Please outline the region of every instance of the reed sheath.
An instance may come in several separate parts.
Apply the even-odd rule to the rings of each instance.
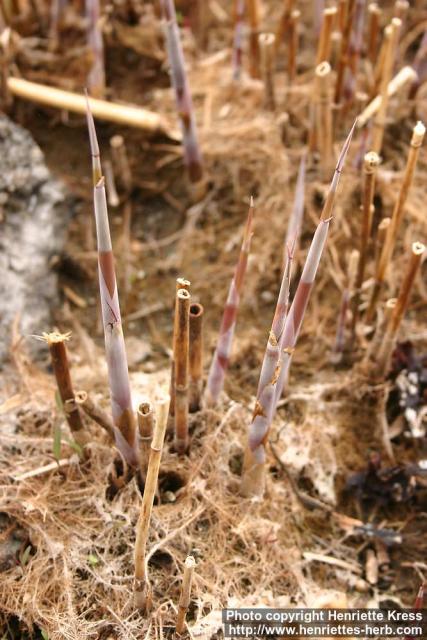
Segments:
[[[332,32],[337,15],[337,7],[329,7],[323,10],[323,18],[320,36],[319,38],[316,57],[316,66],[320,64],[321,62],[330,60],[331,50],[331,40]]]
[[[381,346],[376,356],[376,369],[379,375],[385,376],[389,367],[393,349],[394,349],[396,337],[404,315],[408,306],[413,285],[425,251],[425,245],[419,242],[415,242],[412,246],[411,254],[408,267],[398,295],[396,303],[391,314]]]
[[[407,199],[413,180],[420,149],[425,135],[425,126],[419,121],[415,126],[413,130],[407,162],[404,175],[398,197],[394,207],[393,212],[381,253],[375,277],[375,281],[366,317],[368,323],[372,320],[376,306],[386,275],[387,268],[391,260],[402,221]]]
[[[274,111],[276,104],[275,96],[274,75],[273,62],[274,64],[275,35],[271,33],[263,33],[259,35],[259,42],[262,77],[264,82],[265,96],[265,105],[268,110]]]
[[[203,380],[203,323],[204,309],[202,305],[198,303],[194,303],[190,305],[189,314],[189,375],[190,379],[189,384],[189,408],[190,412],[195,412],[200,409]]]
[[[137,412],[137,416],[139,435],[140,465],[141,472],[145,475],[148,464],[150,448],[154,429],[154,413],[149,402],[144,402],[139,405]]]
[[[396,55],[396,51],[401,21],[397,18],[393,18],[390,24],[386,27],[385,32],[386,43],[384,57],[384,61],[382,70],[380,87],[381,103],[375,118],[373,125],[372,150],[381,155],[382,146],[386,122],[386,118],[389,99],[388,88],[392,75],[394,62]]]
[[[178,453],[182,454],[186,452],[189,446],[188,425],[188,413],[189,405],[188,401],[189,391],[189,312],[191,295],[184,289],[179,289],[176,296],[174,335],[174,392],[175,410],[174,414],[175,432],[175,447]]]
[[[355,289],[352,304],[351,338],[354,339],[358,319],[361,294],[361,289],[364,281],[365,269],[367,258],[368,246],[371,233],[373,210],[373,201],[375,190],[375,185],[377,170],[380,162],[379,155],[372,151],[366,154],[364,160],[364,182],[362,208],[362,220],[360,238],[360,246]]]
[[[176,627],[176,632],[179,636],[184,633],[186,624],[185,623],[187,613],[191,600],[191,589],[194,570],[196,566],[196,562],[193,556],[188,556],[185,561],[184,571],[179,602],[178,607],[178,611]]]
[[[64,409],[65,416],[73,436],[78,444],[82,445],[86,444],[87,440],[80,412],[74,401],[75,397],[72,384],[67,354],[66,342],[69,338],[69,334],[62,334],[55,332],[44,334],[44,338],[47,342],[51,358],[51,361],[59,392]]]
[[[154,499],[156,493],[162,452],[167,422],[169,403],[169,398],[165,398],[156,404],[156,415],[155,426],[151,446],[147,472],[139,517],[136,526],[136,535],[134,559],[135,567],[135,579],[134,584],[135,606],[148,612],[151,608],[152,598],[146,563],[146,551]]]
[[[204,399],[208,406],[216,406],[223,388],[225,376],[229,363],[240,299],[240,295],[247,266],[252,235],[252,227],[254,211],[254,206],[252,196],[241,248],[238,260],[230,286],[221,323],[217,345],[213,357],[208,376]]]

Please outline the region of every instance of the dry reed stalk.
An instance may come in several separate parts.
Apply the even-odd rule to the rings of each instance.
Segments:
[[[394,5],[394,9],[393,16],[403,21],[405,18],[409,9],[410,5],[408,1],[409,0],[396,0],[395,4]]]
[[[379,262],[381,255],[382,249],[387,235],[388,229],[391,223],[391,217],[385,217],[379,222],[377,229],[374,254],[375,274],[377,271],[379,266]]]
[[[274,315],[262,364],[255,405],[249,430],[248,441],[245,449],[241,487],[241,494],[248,497],[254,495],[262,495],[264,491],[264,468],[266,460],[265,446],[274,413],[274,402],[280,367],[281,355],[280,344],[289,307],[289,302],[292,261],[293,257],[292,248],[288,245],[287,250],[288,254],[285,269],[283,273],[280,290],[278,296]]]
[[[100,4],[99,0],[85,0],[85,10],[88,23],[88,43],[92,53],[93,59],[92,66],[88,74],[87,81],[91,94],[98,98],[102,98],[105,93],[106,84],[105,79],[104,53],[103,38],[100,23]]]
[[[395,58],[396,54],[396,50],[401,22],[398,18],[393,18],[390,24],[385,28],[386,47],[380,87],[381,103],[373,124],[373,129],[372,150],[381,155],[382,144],[383,140],[386,121],[386,117],[389,98],[388,95],[388,86],[390,82]]]
[[[243,46],[244,25],[245,5],[245,0],[234,0],[234,33],[232,59],[232,71],[233,79],[236,81],[240,80],[242,68]]]
[[[115,135],[110,140],[110,148],[113,161],[120,184],[127,195],[132,191],[132,175],[125,143],[123,136],[119,135]]]
[[[185,622],[187,613],[191,600],[191,589],[194,570],[196,566],[196,562],[193,556],[188,556],[185,561],[185,564],[178,609],[176,628],[176,632],[179,636],[184,633],[186,625]]]
[[[190,412],[195,412],[200,409],[203,380],[203,321],[204,309],[202,305],[198,303],[194,303],[190,305],[189,314],[189,374],[190,378],[189,385],[189,408]]]
[[[151,589],[148,576],[148,569],[146,565],[146,550],[154,498],[156,493],[161,457],[167,422],[169,403],[169,398],[166,398],[156,404],[156,418],[149,459],[140,513],[137,523],[134,560],[135,564],[135,579],[134,584],[135,606],[147,612],[150,610],[152,601]]]
[[[294,6],[295,0],[283,0],[283,10],[277,29],[276,33],[275,48],[276,58],[278,53],[280,46],[284,40],[289,28],[289,22],[290,14]]]
[[[249,38],[249,70],[251,78],[260,78],[260,59],[259,42],[258,38],[259,34],[259,0],[246,0],[246,4],[249,27],[250,27]]]
[[[98,255],[98,268],[101,304],[109,382],[116,444],[118,449],[128,465],[136,467],[138,463],[138,457],[135,420],[132,405],[126,353],[122,327],[121,318],[109,224],[104,178],[100,179],[94,187],[94,202]],[[94,125],[89,112],[88,117],[89,136],[91,145],[92,159],[96,158],[99,152]],[[99,164],[95,163],[94,177]]]
[[[326,181],[330,174],[333,161],[333,134],[332,115],[331,92],[331,68],[329,63],[324,61],[317,66],[315,72],[315,93],[317,97],[316,122],[316,140],[320,155],[321,171],[322,179]]]
[[[289,26],[289,36],[288,59],[288,77],[291,84],[294,82],[296,76],[297,64],[297,58],[299,38],[299,26],[301,14],[300,10],[295,9],[290,13]]]
[[[175,371],[174,350],[174,346],[172,349],[171,374],[171,378],[169,395],[170,395],[169,413],[169,417],[172,419],[175,414]],[[176,283],[174,301],[174,314],[176,319],[176,295],[180,289],[186,290],[188,293],[190,290],[191,282],[182,277],[176,278]],[[174,323],[173,346],[177,338],[175,337],[176,323],[174,319]],[[171,426],[174,426],[173,420],[171,422]]]
[[[268,349],[271,354],[273,349],[279,360],[264,357],[257,397],[257,402],[253,420],[249,429],[248,441],[245,452],[241,490],[245,496],[262,495],[264,490],[266,459],[266,452],[265,448],[275,411],[287,380],[290,363],[299,335],[307,306],[327,237],[338,185],[355,127],[355,122],[341,151],[324,205],[319,223],[313,238],[296,292],[288,313],[285,314],[284,324],[278,339],[277,329],[270,334]],[[282,314],[278,314],[272,322],[282,321]]]
[[[241,248],[238,260],[230,286],[219,332],[218,342],[213,357],[208,376],[204,399],[208,406],[214,406],[217,404],[219,397],[224,385],[224,380],[230,357],[240,298],[241,290],[247,266],[252,235],[252,227],[254,211],[254,205],[252,196]]]
[[[178,453],[182,454],[186,452],[189,446],[188,425],[189,357],[189,312],[191,295],[184,289],[179,289],[176,296],[174,335],[174,399],[175,405],[174,409],[175,427],[175,447]]]
[[[104,166],[108,204],[114,208],[118,207],[120,202],[116,187],[114,174],[113,167],[111,161],[104,161]]]
[[[372,151],[366,154],[364,160],[364,182],[362,206],[362,219],[360,239],[360,247],[357,274],[355,282],[355,288],[352,305],[351,339],[355,337],[357,321],[358,321],[361,290],[364,280],[365,270],[369,241],[371,234],[373,211],[373,201],[375,190],[375,185],[377,170],[380,162],[379,155]]]
[[[163,134],[175,139],[177,137],[163,117],[156,113],[143,108],[124,105],[97,99],[89,98],[90,109],[95,118],[141,129],[151,135]],[[84,95],[82,95],[27,81],[21,78],[10,77],[6,80],[8,88],[13,95],[29,101],[64,110],[86,115],[86,103]]]
[[[376,60],[378,53],[378,42],[382,12],[382,10],[376,2],[371,2],[368,6],[368,25],[367,48],[367,56],[373,65]]]
[[[411,255],[408,268],[402,283],[398,297],[387,326],[379,352],[376,354],[375,359],[376,372],[382,377],[386,375],[395,343],[396,337],[404,315],[408,306],[409,300],[413,285],[425,251],[425,245],[419,242],[415,242],[412,246]]]
[[[388,84],[387,91],[388,98],[394,96],[405,84],[416,81],[417,77],[416,71],[411,66],[404,66]],[[382,95],[377,95],[364,109],[358,118],[358,128],[361,128],[377,113],[381,106],[382,99]]]
[[[138,428],[139,432],[140,462],[140,468],[143,475],[145,476],[148,463],[150,450],[154,427],[154,413],[149,402],[144,402],[139,405],[137,412]]]
[[[105,430],[112,439],[114,439],[114,425],[109,415],[100,407],[96,404],[86,391],[80,390],[75,393],[75,403],[95,422]]]
[[[294,247],[294,253],[297,253],[299,246],[303,219],[304,209],[305,180],[306,172],[306,153],[304,152],[301,159],[296,184],[293,206],[289,221],[285,240],[284,253],[284,258],[283,263],[285,267],[288,256],[288,247]]]
[[[52,332],[48,334],[43,334],[43,338],[47,343],[51,357],[51,361],[59,392],[64,409],[65,416],[73,436],[78,444],[83,445],[87,443],[87,439],[84,428],[79,409],[74,402],[75,398],[70,373],[66,347],[65,343],[69,338],[71,334],[61,334],[57,332]]]
[[[323,20],[317,49],[316,60],[316,66],[325,61],[329,61],[331,53],[331,39],[333,27],[337,16],[337,7],[329,7],[323,10]]]
[[[338,320],[334,349],[334,355],[333,359],[336,363],[341,359],[346,345],[346,329],[348,317],[350,299],[353,292],[356,278],[358,264],[360,255],[358,250],[353,250],[350,255],[350,258],[348,263],[346,284],[342,294],[340,309]]]
[[[375,275],[375,281],[371,296],[369,305],[366,316],[366,322],[370,322],[373,317],[378,299],[386,276],[387,268],[391,260],[404,213],[406,202],[413,180],[420,149],[425,135],[425,126],[420,121],[414,127],[404,175],[398,197],[394,207],[390,225],[387,230],[387,234],[382,249]]]
[[[261,62],[262,76],[264,82],[265,96],[265,105],[268,110],[274,111],[276,106],[274,80],[274,71],[273,67],[274,61],[275,37],[273,33],[261,33],[259,37],[260,58]]]
[[[166,44],[171,73],[172,84],[174,91],[177,110],[180,120],[183,139],[184,160],[187,170],[193,197],[198,200],[204,196],[206,187],[203,177],[203,162],[197,136],[197,129],[192,99],[186,69],[179,28],[177,22],[174,0],[160,0],[165,23]]]
[[[346,23],[346,19],[348,8],[348,4],[349,0],[338,0],[337,13],[336,23],[338,31],[342,34],[345,28]]]
[[[351,30],[354,18],[356,4],[356,0],[348,0],[346,10],[344,27],[342,31],[342,37],[340,50],[340,54],[338,62],[334,101],[335,105],[339,107],[341,103],[341,99],[344,83],[344,79],[347,66],[349,62],[349,49]]]

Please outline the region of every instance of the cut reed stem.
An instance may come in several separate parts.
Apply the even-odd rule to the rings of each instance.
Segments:
[[[320,162],[322,179],[327,180],[330,174],[333,163],[333,145],[332,134],[333,130],[332,119],[331,90],[331,68],[329,63],[324,61],[317,66],[315,72],[315,93],[317,97],[316,120],[316,140],[320,155]]]
[[[362,218],[360,240],[360,247],[355,288],[352,304],[351,340],[355,337],[357,323],[359,314],[359,309],[361,294],[361,290],[364,279],[369,240],[371,235],[371,231],[373,214],[373,201],[375,190],[375,183],[377,171],[380,162],[379,155],[372,151],[365,155],[364,162],[364,183],[362,209]]]
[[[259,34],[259,0],[246,0],[247,14],[250,31],[249,32],[249,70],[251,78],[260,78],[260,59],[259,42],[258,38]]]
[[[139,107],[109,102],[89,97],[89,103],[92,114],[98,119],[138,128],[151,135],[162,134],[169,136],[173,139],[177,139],[177,135],[163,117],[158,114]],[[86,114],[86,103],[84,95],[74,93],[35,83],[17,77],[8,77],[7,86],[12,95],[40,104],[84,115]]]
[[[61,334],[57,332],[42,335],[47,343],[51,357],[51,361],[59,392],[64,409],[65,416],[74,438],[79,445],[83,445],[87,443],[87,439],[84,428],[79,409],[75,402],[75,395],[73,390],[65,342],[69,339],[70,334]]]
[[[271,33],[264,33],[259,35],[259,42],[262,76],[264,82],[265,96],[265,105],[268,110],[274,111],[276,103],[275,98],[274,75],[273,62],[274,64],[275,36]]]
[[[152,597],[146,562],[146,549],[154,500],[156,492],[162,452],[167,422],[169,403],[169,398],[165,398],[156,404],[156,418],[149,459],[141,508],[136,527],[136,536],[134,560],[135,564],[135,575],[134,590],[136,607],[147,612],[151,609]]]
[[[388,88],[391,79],[396,52],[401,21],[397,18],[393,18],[390,24],[386,27],[385,32],[386,43],[384,57],[384,61],[381,76],[380,90],[381,102],[373,124],[373,129],[372,150],[381,155],[382,146],[386,121],[387,111],[389,99]]]
[[[345,73],[349,60],[349,48],[351,29],[353,24],[356,0],[348,0],[346,4],[346,9],[344,21],[344,26],[342,30],[342,35],[339,60],[338,61],[334,101],[336,107],[339,107],[341,103],[342,92],[344,84]]]
[[[224,379],[228,367],[231,351],[239,304],[241,290],[247,266],[252,235],[252,227],[254,211],[253,197],[251,199],[243,240],[238,260],[230,286],[219,332],[218,342],[213,357],[209,372],[204,398],[207,405],[212,406],[216,405],[224,385]]]
[[[323,18],[320,36],[319,38],[316,57],[316,66],[325,61],[329,62],[331,53],[331,40],[332,32],[337,16],[337,7],[329,7],[323,10]]]
[[[204,309],[202,305],[198,303],[194,303],[190,305],[189,314],[189,371],[190,378],[189,387],[189,408],[190,412],[195,412],[200,409],[203,379],[203,321]]]
[[[368,6],[368,25],[367,48],[367,56],[373,65],[376,60],[378,53],[378,41],[382,11],[376,2],[371,2]]]
[[[185,561],[185,564],[178,609],[176,628],[176,633],[180,635],[184,633],[186,624],[185,623],[187,613],[191,600],[191,589],[194,570],[196,566],[196,562],[193,556],[188,556]]]
[[[408,306],[409,300],[413,285],[425,251],[425,245],[419,242],[413,243],[408,268],[403,281],[401,287],[398,297],[387,326],[380,349],[376,356],[376,368],[377,372],[381,377],[385,376],[389,367],[391,357],[395,344],[396,337],[404,315]]]
[[[119,180],[119,184],[127,195],[129,195],[132,189],[132,175],[125,143],[123,136],[119,135],[115,135],[110,140],[110,145],[113,162]]]
[[[120,202],[116,187],[113,166],[110,161],[105,161],[104,164],[105,175],[107,195],[108,199],[108,203],[111,207],[116,208],[120,203]]]
[[[295,9],[291,11],[289,22],[289,36],[288,59],[288,76],[290,84],[294,82],[297,70],[297,60],[299,37],[299,26],[301,14],[300,10]]]
[[[112,440],[114,440],[114,425],[109,415],[100,407],[93,400],[86,391],[80,390],[75,393],[75,402],[89,417],[106,431]]]
[[[353,293],[357,270],[357,265],[359,261],[359,250],[352,250],[348,263],[346,282],[342,295],[339,315],[338,319],[333,358],[334,362],[337,362],[341,359],[346,346],[346,331],[350,301],[352,293]]]
[[[176,278],[176,284],[174,300],[174,322],[173,345],[172,352],[171,373],[170,394],[169,417],[171,417],[170,426],[174,428],[174,422],[171,418],[174,418],[175,412],[175,370],[174,347],[177,338],[175,334],[176,330],[176,296],[177,292],[181,289],[185,290],[189,292],[190,290],[191,282],[182,277]]]
[[[175,447],[178,453],[182,454],[186,452],[189,446],[188,425],[189,355],[189,312],[191,295],[184,289],[179,289],[176,295],[174,339],[174,370],[175,432]]]
[[[412,184],[419,153],[425,134],[425,126],[419,121],[415,126],[413,130],[407,162],[404,175],[398,197],[393,212],[391,220],[382,249],[376,272],[374,284],[366,317],[368,323],[372,320],[380,293],[385,279],[388,266],[391,260],[404,213],[406,203],[410,188]]]
[[[148,464],[150,450],[154,427],[154,413],[149,402],[144,402],[139,405],[137,412],[138,427],[139,433],[140,465],[141,473],[145,475]]]

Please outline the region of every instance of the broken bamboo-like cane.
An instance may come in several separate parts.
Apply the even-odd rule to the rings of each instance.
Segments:
[[[425,127],[423,123],[419,122],[414,127],[405,171],[398,197],[394,207],[392,216],[381,252],[378,265],[376,271],[375,280],[366,317],[368,323],[372,320],[383,285],[385,279],[388,266],[391,260],[403,217],[406,202],[413,179],[421,145],[423,141],[425,133]]]
[[[268,110],[274,111],[276,103],[275,98],[274,73],[273,67],[274,63],[275,37],[273,33],[263,33],[259,35],[259,43],[262,75],[264,83],[265,97],[265,105]]]
[[[323,18],[320,36],[319,39],[316,57],[316,66],[325,61],[329,62],[331,53],[331,40],[332,32],[337,15],[337,7],[329,7],[323,10]]]
[[[382,377],[386,375],[390,362],[391,357],[395,344],[396,337],[409,302],[409,300],[413,285],[425,251],[425,245],[419,242],[415,242],[412,246],[411,254],[408,268],[403,281],[401,287],[398,297],[387,326],[380,349],[375,358],[376,364],[376,371]]]
[[[382,71],[380,87],[381,103],[375,118],[373,125],[373,129],[372,150],[381,155],[382,146],[386,122],[387,111],[389,99],[388,90],[388,86],[390,82],[393,70],[393,66],[395,59],[399,32],[401,25],[401,21],[397,18],[393,18],[390,24],[385,29],[386,46],[384,56],[384,61]]]
[[[43,334],[43,338],[47,343],[50,353],[52,366],[56,380],[66,419],[74,438],[78,444],[83,445],[87,443],[87,439],[84,428],[79,409],[75,402],[75,396],[72,384],[67,354],[66,343],[71,334],[61,334],[57,332],[52,332],[48,334]]]
[[[317,66],[315,72],[315,92],[317,96],[316,115],[316,141],[320,156],[320,161],[321,175],[323,180],[327,180],[330,175],[333,164],[333,134],[332,115],[331,92],[331,68],[329,63],[324,61]]]
[[[174,414],[175,428],[175,447],[178,453],[182,454],[186,452],[189,446],[188,425],[189,356],[189,321],[190,295],[188,291],[184,289],[178,289],[176,296],[174,336],[174,394],[175,410]]]
[[[140,513],[136,527],[136,536],[134,560],[135,564],[135,577],[134,584],[135,606],[147,612],[151,609],[152,597],[146,562],[146,549],[153,505],[157,487],[162,452],[167,422],[169,403],[169,398],[165,398],[156,405],[156,414],[155,427],[151,444],[150,454]]]
[[[196,566],[196,562],[193,556],[188,556],[185,561],[185,564],[180,597],[178,607],[178,611],[176,627],[176,632],[179,636],[184,633],[186,624],[185,623],[186,617],[191,600],[191,589],[194,570]]]
[[[89,98],[89,105],[94,118],[140,129],[151,135],[163,134],[175,140],[180,140],[179,136],[162,116],[146,109],[128,105],[124,105],[93,98]],[[11,94],[17,97],[47,106],[86,115],[86,103],[84,95],[77,94],[52,87],[35,83],[17,77],[8,77],[7,86]]]
[[[372,151],[365,155],[364,162],[364,184],[362,208],[362,218],[360,240],[360,247],[355,288],[352,304],[351,338],[353,341],[356,331],[357,320],[358,321],[361,290],[364,279],[368,248],[369,239],[371,234],[373,211],[373,201],[375,190],[375,183],[377,171],[380,162],[379,155]]]
[[[189,408],[190,412],[195,412],[200,409],[203,379],[203,321],[204,309],[202,305],[198,303],[194,303],[190,305],[189,314]]]
[[[139,433],[140,463],[140,468],[143,475],[145,475],[148,464],[150,450],[154,427],[154,413],[149,402],[144,402],[139,405],[137,412],[138,427]]]

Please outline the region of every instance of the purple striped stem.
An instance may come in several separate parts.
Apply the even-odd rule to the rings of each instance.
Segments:
[[[339,181],[356,123],[355,122],[343,146],[323,209],[320,220],[312,241],[297,290],[286,318],[279,342],[280,364],[279,370],[275,372],[275,380],[269,386],[268,391],[272,398],[272,408],[264,421],[258,420],[255,428],[253,422],[249,430],[248,445],[245,452],[244,468],[242,480],[242,494],[247,495],[263,495],[264,485],[266,453],[265,448],[273,418],[287,378],[293,352],[296,346],[307,306],[323,250],[325,245],[332,216],[334,202]]]
[[[165,22],[165,33],[167,50],[171,72],[172,83],[175,94],[176,105],[180,120],[183,137],[184,159],[191,183],[199,183],[203,178],[203,162],[201,152],[199,147],[193,105],[186,70],[179,29],[177,23],[174,0],[161,0],[162,10]]]
[[[136,468],[138,461],[136,427],[132,404],[126,353],[121,321],[120,309],[109,225],[104,177],[100,177],[98,181],[94,186],[94,204],[98,253],[98,268],[102,316],[104,329],[105,345],[116,446],[128,464]],[[99,150],[92,118],[88,111],[88,122],[94,179],[100,170]]]
[[[366,0],[356,0],[353,31],[350,36],[349,49],[349,63],[346,74],[344,92],[345,100],[349,102],[353,99],[356,85],[357,73],[363,42],[365,15],[365,10]]]
[[[240,254],[230,286],[220,328],[217,346],[212,360],[205,392],[205,400],[206,404],[213,406],[217,404],[221,392],[223,388],[226,371],[228,367],[240,298],[240,294],[246,270],[250,248],[252,233],[252,226],[254,210],[253,198],[251,196],[251,201],[242,244]]]
[[[304,197],[305,187],[306,165],[306,152],[304,152],[300,162],[298,174],[295,189],[295,193],[293,207],[289,221],[286,235],[283,260],[285,266],[288,258],[288,247],[295,245],[294,246],[294,255],[297,252],[299,244],[302,226],[304,210]]]
[[[232,66],[233,80],[237,81],[240,80],[242,68],[243,35],[244,27],[245,0],[235,0],[235,21],[233,45],[232,58]]]
[[[262,365],[254,410],[251,423],[249,427],[248,443],[245,452],[241,490],[242,494],[248,496],[255,494],[263,494],[264,480],[263,466],[266,460],[265,444],[273,417],[275,406],[276,387],[280,370],[281,353],[280,344],[284,329],[289,306],[291,271],[294,247],[287,246],[287,258],[272,324]]]
[[[87,34],[88,40],[88,44],[92,52],[93,58],[92,66],[88,74],[87,81],[91,94],[95,97],[99,98],[104,96],[105,90],[105,77],[104,54],[103,38],[100,26],[100,5],[99,0],[85,0],[85,7],[86,17],[88,21],[88,29]]]

